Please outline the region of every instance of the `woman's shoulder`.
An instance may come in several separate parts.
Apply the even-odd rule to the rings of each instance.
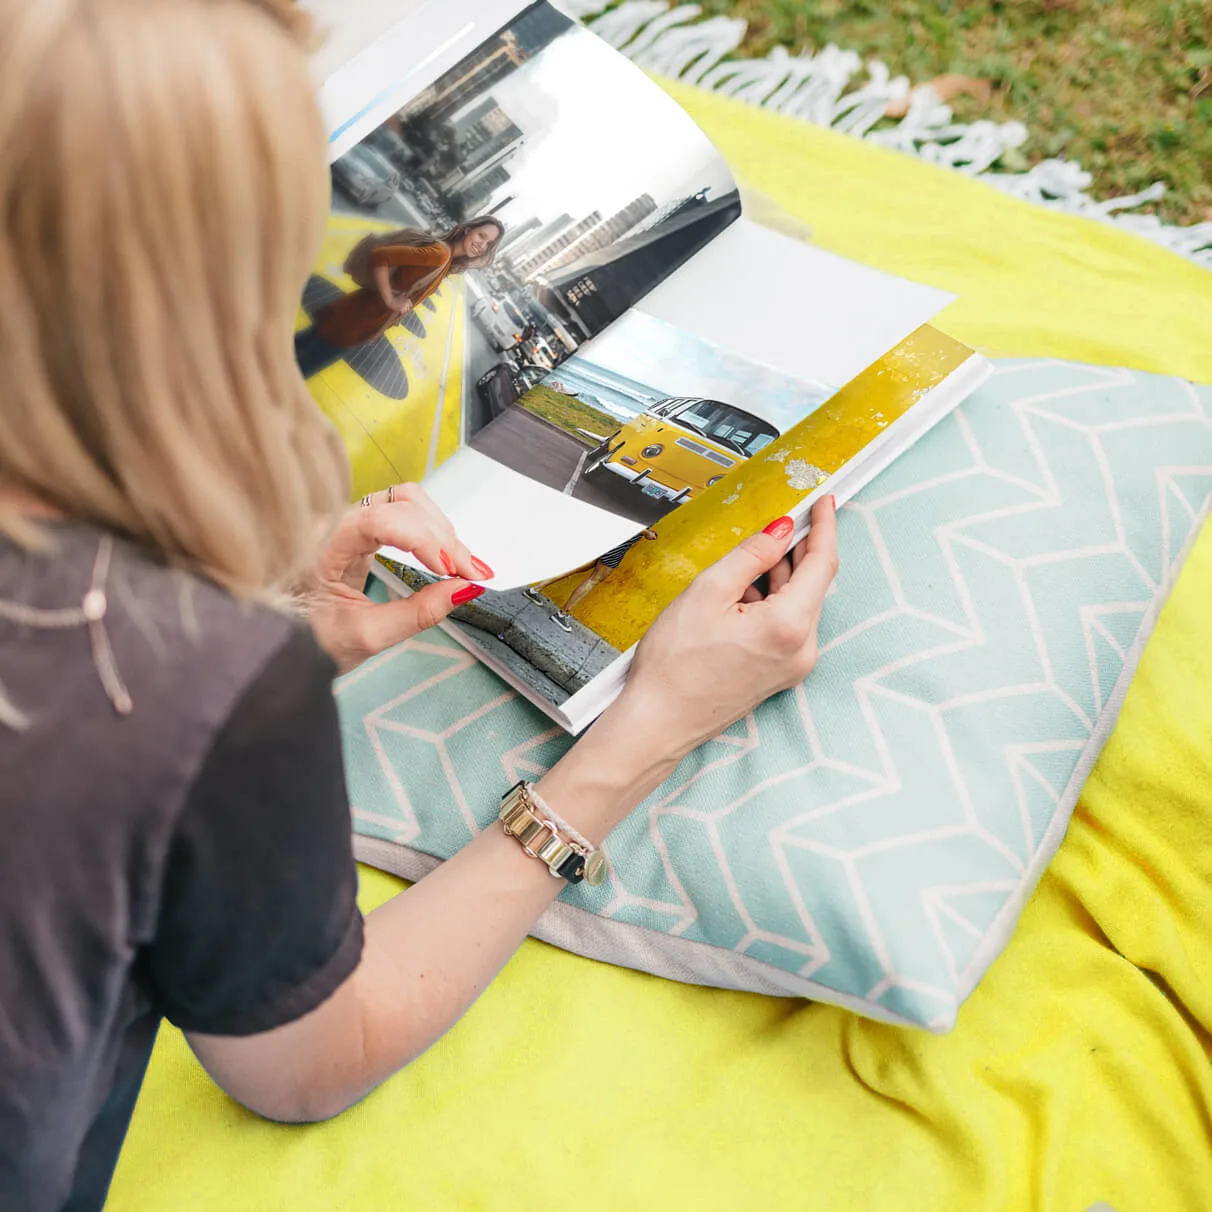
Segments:
[[[383,264],[412,264],[425,267],[440,267],[449,264],[452,258],[451,247],[438,237],[428,242],[420,242],[413,240],[394,241],[388,238],[374,249],[371,255],[372,263]]]
[[[407,242],[387,245],[385,246],[403,253],[411,253],[421,257],[432,257],[437,259],[448,260],[452,258],[452,251],[449,245],[437,237],[427,242]]]
[[[298,620],[262,605],[244,603],[205,580],[171,568],[134,546],[77,524],[55,525],[49,546],[28,551],[0,538],[0,602],[18,607],[0,611],[0,706],[8,705],[8,728],[0,712],[0,761],[5,787],[31,827],[17,830],[19,845],[0,854],[0,884],[14,868],[39,874],[30,885],[71,887],[56,903],[61,922],[106,921],[116,932],[112,954],[127,957],[131,940],[147,942],[158,928],[166,861],[191,822],[190,839],[210,838],[198,855],[222,855],[222,847],[247,835],[232,825],[231,811],[253,804],[260,814],[251,823],[268,834],[294,805],[279,787],[322,777],[339,784],[340,760],[331,689],[331,663]],[[212,801],[191,812],[204,777],[213,792],[219,778],[232,792],[225,814]],[[74,925],[60,930],[61,937],[82,936]]]
[[[306,629],[300,619],[264,604],[240,600],[208,580],[155,558],[133,543],[83,525],[54,526],[47,547],[23,553],[6,546],[0,564],[0,598],[15,599],[37,612],[60,611],[82,606],[91,590],[101,589],[104,614],[93,627],[110,653],[109,659],[138,711],[167,713],[180,718],[196,713],[213,723],[231,708],[280,649]],[[33,625],[30,639],[45,651],[48,661],[74,661],[79,644],[69,629],[58,637]]]
[[[267,604],[238,598],[206,578],[154,559],[132,544],[124,543],[116,547],[109,602],[116,642],[128,650],[131,659],[190,669],[202,681],[243,685],[291,638],[306,628],[296,615]]]

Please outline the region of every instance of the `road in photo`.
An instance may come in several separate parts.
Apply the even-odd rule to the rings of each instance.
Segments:
[[[508,408],[488,429],[476,435],[471,442],[473,448],[509,467],[524,469],[528,477],[576,499],[631,519],[641,525],[650,525],[675,508],[671,503],[652,498],[607,471],[585,476],[585,466],[588,458],[599,445],[597,441],[581,440],[521,407]]]
[[[455,608],[446,622],[464,642],[474,644],[486,660],[500,672],[557,707],[617,661],[620,651],[539,594],[522,590],[499,592],[489,590],[471,603]],[[381,564],[412,591],[433,583],[434,576],[382,557]]]
[[[402,192],[398,191],[380,204],[356,204],[338,189],[333,189],[331,203],[331,214],[381,220],[385,229],[397,227],[426,227],[429,223],[427,216]]]
[[[490,342],[481,325],[473,322],[468,315],[464,327],[464,356],[462,374],[463,431],[465,438],[478,432],[493,419],[494,414],[490,397],[476,386],[499,366],[509,379],[513,391],[518,389],[511,365]],[[471,309],[466,302],[464,306],[465,315]]]

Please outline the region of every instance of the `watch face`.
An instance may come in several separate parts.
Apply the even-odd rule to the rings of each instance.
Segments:
[[[584,880],[592,886],[600,885],[603,881],[606,873],[606,864],[604,856],[599,849],[589,856],[585,869]]]

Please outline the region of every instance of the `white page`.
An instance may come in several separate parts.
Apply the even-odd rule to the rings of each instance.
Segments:
[[[741,219],[642,300],[641,309],[751,358],[809,378],[843,384],[938,313],[955,296],[873,270]],[[357,142],[403,104],[527,6],[516,0],[306,0],[326,38],[312,58],[334,159]]]
[[[320,39],[311,56],[313,75],[319,85],[352,62],[363,51],[397,25],[414,17],[421,10],[433,6],[432,0],[395,0],[385,3],[362,0],[300,0],[299,7],[309,11]]]
[[[451,522],[457,534],[472,552],[489,563],[497,574],[484,584],[495,590],[516,589],[583,565],[638,533],[637,523],[571,497],[522,475],[471,448],[462,449],[425,479],[425,490]],[[425,569],[413,555],[386,547],[382,553],[408,566]]]
[[[688,330],[751,359],[806,378],[843,385],[921,326],[929,322],[956,296],[877,271],[761,227],[742,217],[640,301],[636,309]]]
[[[955,297],[951,294],[876,271],[762,227],[742,217],[641,301],[640,309],[749,357],[795,374],[841,385],[933,317]],[[326,38],[312,58],[334,159],[353,145],[527,6],[515,0],[307,0]]]
[[[318,84],[320,105],[330,138],[330,159],[335,159],[357,143],[400,106],[439,77],[527,5],[514,0],[307,0],[305,6],[312,14],[324,39],[312,56],[312,73]]]
[[[757,361],[814,381],[842,385],[931,317],[951,299],[947,294],[874,271],[741,220],[708,245],[641,302],[639,309]],[[314,59],[334,159],[508,22],[526,5],[510,0],[311,0],[309,6],[327,37]],[[521,585],[579,565],[635,533],[636,523],[594,509],[467,450],[425,484],[468,545],[497,569],[494,589]]]

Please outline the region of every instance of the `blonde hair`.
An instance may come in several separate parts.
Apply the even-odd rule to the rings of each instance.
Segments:
[[[0,0],[0,345],[6,366],[0,398],[0,485],[21,490],[74,517],[131,537],[170,561],[183,564],[238,594],[261,596],[290,582],[310,563],[319,540],[348,496],[348,461],[339,440],[310,397],[294,361],[292,333],[304,284],[319,246],[328,195],[324,134],[308,74],[302,17],[284,0]],[[0,526],[16,534],[21,521],[10,511]]]

